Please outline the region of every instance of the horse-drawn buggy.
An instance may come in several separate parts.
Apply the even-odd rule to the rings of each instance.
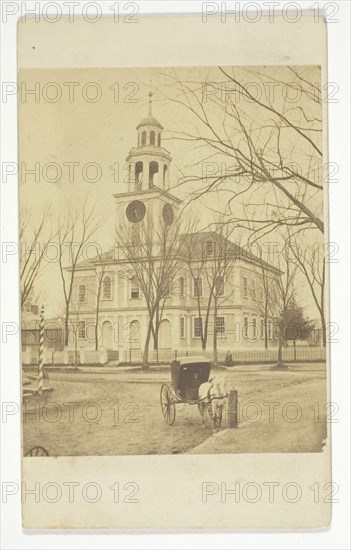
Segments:
[[[208,412],[214,423],[214,429],[221,429],[224,409],[228,395],[225,390],[225,384],[224,379],[218,376],[214,377],[210,377],[211,371],[211,363],[203,357],[183,357],[174,360],[171,364],[171,383],[164,383],[161,388],[160,396],[161,408],[165,421],[170,425],[174,424],[176,415],[176,404],[183,404],[198,405],[203,424],[205,423]]]

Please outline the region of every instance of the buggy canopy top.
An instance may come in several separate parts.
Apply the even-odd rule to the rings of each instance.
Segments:
[[[211,364],[209,360],[203,357],[181,357],[171,362],[171,375],[174,388],[180,395],[183,400],[198,400],[198,390],[201,384],[208,381],[211,368]]]

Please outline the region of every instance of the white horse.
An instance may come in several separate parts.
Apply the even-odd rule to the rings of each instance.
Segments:
[[[226,391],[226,383],[223,373],[212,378],[207,382],[200,385],[199,390],[199,401],[198,405],[202,420],[203,429],[207,418],[207,410],[214,423],[214,430],[219,431],[222,425],[223,411],[225,407],[228,395]]]

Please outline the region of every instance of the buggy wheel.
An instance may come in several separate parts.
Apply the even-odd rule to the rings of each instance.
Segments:
[[[166,384],[163,384],[161,388],[160,397],[161,408],[163,416],[167,424],[171,425],[174,424],[176,414],[175,405],[171,391],[170,387]]]
[[[49,456],[49,452],[43,447],[41,446],[37,446],[32,448],[24,455],[27,456],[33,456],[37,457],[44,456]]]

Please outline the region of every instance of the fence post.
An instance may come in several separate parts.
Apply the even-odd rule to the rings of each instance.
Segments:
[[[237,428],[238,426],[238,391],[234,389],[233,389],[229,391],[228,413],[228,419],[229,427],[232,428]]]

